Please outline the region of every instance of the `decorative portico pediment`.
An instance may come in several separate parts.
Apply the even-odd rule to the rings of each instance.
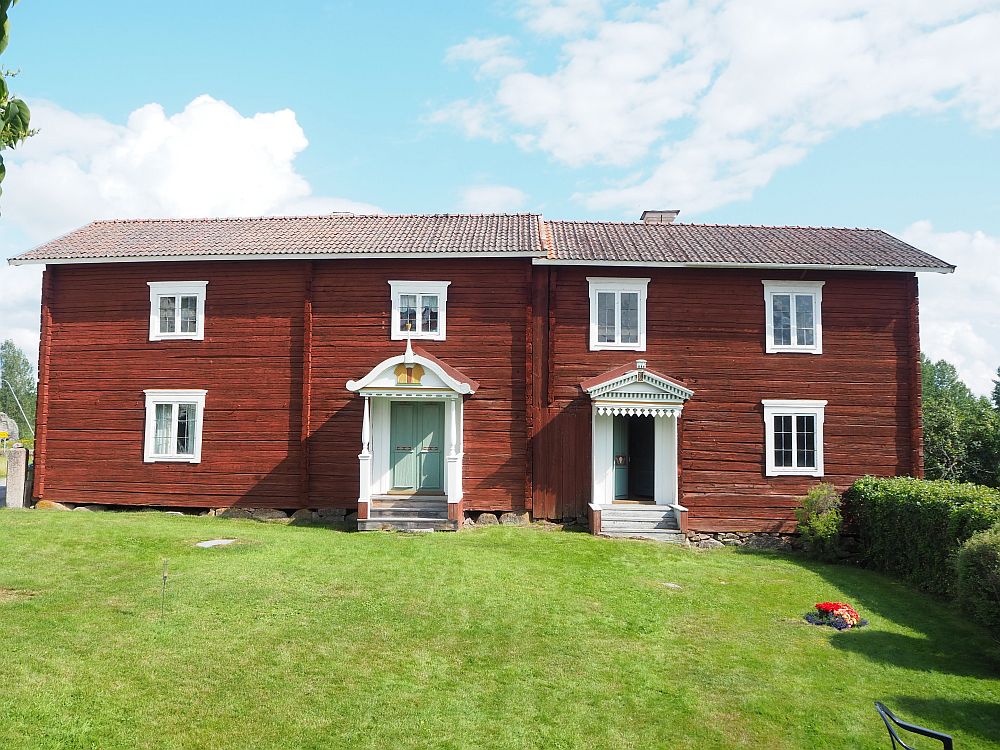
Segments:
[[[474,394],[480,384],[422,349],[413,349],[411,341],[407,339],[405,353],[384,360],[360,379],[347,381],[348,390],[369,396],[452,397],[456,394],[467,395]]]
[[[667,376],[647,368],[646,361],[641,359],[582,382],[581,386],[590,396],[598,414],[606,415],[653,416],[676,416],[680,414],[684,403],[694,395],[691,390]]]

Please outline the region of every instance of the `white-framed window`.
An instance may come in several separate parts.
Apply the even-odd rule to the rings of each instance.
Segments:
[[[822,354],[822,288],[825,282],[763,280],[766,315],[766,334],[765,353],[798,352]]]
[[[445,341],[446,335],[446,308],[448,287],[451,282],[445,281],[412,281],[390,280],[391,298],[391,339],[400,340],[408,338]]]
[[[167,282],[148,282],[150,293],[150,320],[149,337],[151,341],[166,340],[203,340],[205,324],[205,302],[207,281],[169,281]]]
[[[776,400],[764,399],[763,404],[765,430],[766,476],[792,475],[820,477],[824,475],[823,440],[824,410],[827,400]]]
[[[590,304],[590,350],[623,350],[646,351],[646,309],[647,291],[650,278],[610,278],[588,277]]]
[[[177,462],[200,463],[202,438],[203,414],[207,390],[170,390],[146,389],[145,393],[145,419],[144,462]]]

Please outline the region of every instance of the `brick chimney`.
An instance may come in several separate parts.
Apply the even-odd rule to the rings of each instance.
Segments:
[[[672,224],[680,212],[679,210],[643,210],[641,217],[641,222],[649,224]]]

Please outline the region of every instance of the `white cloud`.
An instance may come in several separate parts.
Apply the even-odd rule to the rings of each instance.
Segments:
[[[509,52],[514,40],[510,36],[485,38],[471,37],[459,44],[452,46],[447,50],[445,58],[446,62],[470,62],[477,63],[479,73],[484,76],[493,76],[500,75],[520,69],[523,65],[523,61]]]
[[[32,125],[41,131],[5,157],[8,169],[2,201],[4,228],[0,243],[5,258],[95,219],[117,218],[244,215],[378,211],[376,206],[344,199],[314,195],[308,181],[295,170],[294,159],[309,144],[291,109],[245,116],[224,102],[201,95],[176,114],[167,115],[159,104],[149,104],[132,112],[123,126],[94,116],[76,114],[45,101],[32,103]],[[13,337],[34,360],[37,351],[39,292],[39,271],[0,265],[0,271],[0,338]]]
[[[944,359],[955,365],[961,377],[977,393],[987,395],[992,389],[992,382],[1000,363],[1000,237],[993,237],[980,232],[935,232],[929,220],[912,224],[903,232],[902,238],[913,245],[957,266],[957,270],[950,275],[920,274],[921,349],[933,359]]]
[[[502,131],[498,124],[499,115],[493,107],[481,102],[473,102],[469,100],[457,100],[431,113],[426,119],[429,123],[449,125],[458,129],[470,138],[479,138],[494,141],[500,140],[502,136]]]
[[[527,196],[523,191],[510,186],[490,184],[469,186],[462,191],[460,203],[460,210],[473,213],[504,212],[516,212],[523,209],[527,201]]]
[[[601,0],[526,0],[520,10],[519,15],[532,30],[541,34],[561,36],[580,33],[604,15]]]
[[[813,146],[837,132],[900,113],[934,113],[955,109],[983,128],[1000,128],[1000,25],[1000,4],[995,0],[954,0],[946,4],[930,0],[717,0],[710,2],[667,0],[652,7],[627,5],[614,12],[595,3],[523,0],[519,14],[530,31],[562,35],[559,62],[553,71],[516,70],[502,75],[484,99],[454,103],[450,118],[463,123],[463,108],[480,118],[492,111],[491,138],[508,137],[522,148],[538,150],[569,166],[603,165],[627,170],[605,188],[577,196],[589,209],[633,211],[651,205],[678,205],[690,214],[749,197],[780,169],[801,160]]]

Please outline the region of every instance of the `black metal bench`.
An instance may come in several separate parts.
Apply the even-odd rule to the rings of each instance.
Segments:
[[[893,725],[911,733],[933,739],[941,742],[944,750],[953,750],[953,741],[950,735],[901,721],[881,702],[875,702],[875,707],[884,722],[891,737],[893,750],[898,747],[908,750],[916,750],[902,740]]]

